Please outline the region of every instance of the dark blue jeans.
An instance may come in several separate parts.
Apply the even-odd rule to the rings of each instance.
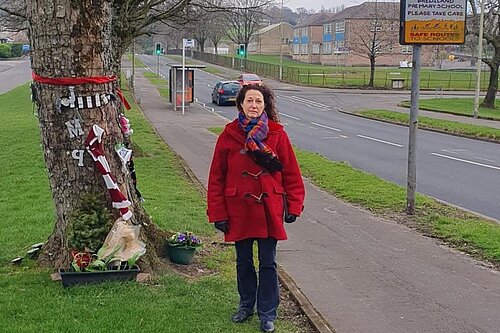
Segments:
[[[279,290],[276,260],[276,250],[277,240],[273,238],[267,238],[265,239],[248,239],[235,242],[237,261],[236,259],[238,292],[240,296],[240,309],[253,310],[256,302],[258,316],[261,321],[275,321],[277,314],[277,309],[279,302]],[[257,240],[258,248],[259,268],[258,281],[253,259],[253,242]]]

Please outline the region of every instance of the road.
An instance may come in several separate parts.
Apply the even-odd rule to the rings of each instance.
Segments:
[[[9,90],[30,80],[31,80],[31,74],[30,65],[27,60],[11,60],[7,61],[0,61],[0,94],[4,93]]]

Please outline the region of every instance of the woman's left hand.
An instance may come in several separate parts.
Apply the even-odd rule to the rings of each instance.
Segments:
[[[292,223],[296,221],[297,216],[293,214],[287,214],[284,219],[286,223]]]

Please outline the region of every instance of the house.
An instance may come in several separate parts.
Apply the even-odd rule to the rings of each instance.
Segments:
[[[22,31],[12,31],[0,26],[0,43],[21,43],[25,44],[29,42],[26,32]]]
[[[329,13],[318,13],[308,17],[294,27],[293,33],[292,52],[292,59],[308,63],[321,63],[321,48],[323,33],[323,25],[325,22],[332,21],[335,14]]]
[[[207,53],[218,54],[229,54],[230,48],[227,43],[222,43],[224,42],[219,43],[217,48],[217,52],[216,53],[215,47],[212,42],[209,42],[205,48],[205,52]]]
[[[307,20],[294,30],[293,59],[310,63],[320,63],[324,65],[345,66],[370,66],[370,52],[376,56],[376,65],[398,66],[401,61],[411,61],[412,53],[412,45],[399,45],[399,2],[366,2],[356,6],[348,7],[337,13],[322,18],[317,14]],[[422,64],[432,64],[434,47],[425,45],[422,49]],[[304,33],[309,33],[310,39],[304,38]]]
[[[250,54],[278,55],[281,53],[284,55],[290,55],[290,42],[292,39],[293,29],[291,25],[286,22],[272,24],[261,29],[252,35],[247,48],[247,52]]]

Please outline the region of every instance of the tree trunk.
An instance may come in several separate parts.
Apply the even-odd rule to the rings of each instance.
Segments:
[[[489,108],[495,108],[495,102],[497,90],[498,90],[499,68],[500,63],[494,60],[487,64],[490,66],[490,74],[489,83],[486,96],[484,100],[481,104],[482,107]]]
[[[371,87],[375,86],[374,85],[374,80],[375,66],[376,58],[374,55],[370,55],[370,77],[368,86]]]
[[[115,143],[125,141],[117,120],[121,109],[120,99],[111,98],[109,103],[102,102],[100,107],[88,105],[82,107],[76,103],[75,107],[61,105],[61,99],[71,96],[70,88],[74,90],[74,95],[83,97],[110,94],[117,96],[118,82],[76,84],[72,87],[58,83],[42,83],[38,81],[33,84],[38,113],[44,156],[55,207],[56,219],[53,232],[44,246],[39,262],[42,266],[56,268],[67,266],[70,258],[67,242],[67,227],[70,215],[80,203],[81,195],[88,192],[108,193],[107,187],[90,154],[86,152],[84,142],[93,125],[99,125],[105,132],[103,140],[104,154],[110,167],[111,172],[122,193],[132,202],[130,209],[134,214],[130,221],[136,224],[141,224],[141,239],[147,243],[148,256],[144,258],[142,268],[149,271],[159,262],[157,251],[161,249],[160,241],[163,237],[153,223],[149,223],[146,215],[135,194],[130,176],[122,171],[122,163],[114,149]],[[113,71],[121,66],[113,62],[114,56],[111,41],[111,0],[84,0],[78,1],[46,0],[27,1],[27,14],[31,47],[32,72],[42,78],[72,78],[109,77],[119,73]],[[110,196],[106,194],[101,205],[108,207],[116,220],[120,215],[118,210],[112,208]],[[77,122],[82,126],[78,131]]]

